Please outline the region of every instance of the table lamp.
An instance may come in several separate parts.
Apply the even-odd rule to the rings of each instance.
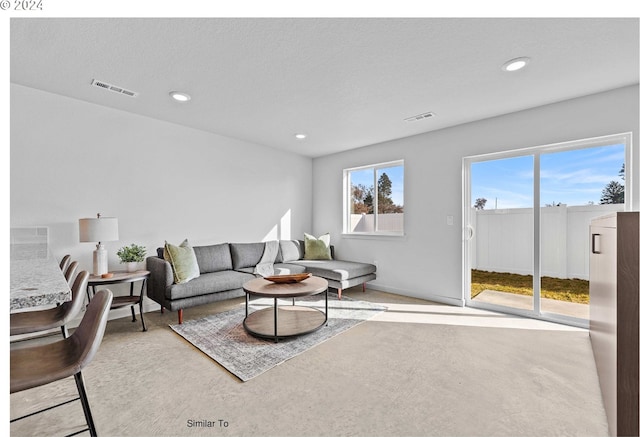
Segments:
[[[116,217],[102,217],[99,212],[96,218],[85,218],[79,219],[79,228],[80,242],[97,242],[96,248],[93,252],[93,275],[100,276],[108,272],[108,256],[106,248],[102,244],[103,241],[113,241],[119,239],[118,232],[118,222]]]

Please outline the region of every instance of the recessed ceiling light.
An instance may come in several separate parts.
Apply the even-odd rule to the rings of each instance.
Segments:
[[[190,100],[191,96],[183,92],[173,91],[171,93],[170,91],[170,96],[175,100],[181,102],[185,102]]]
[[[295,138],[296,138],[300,140],[304,139],[308,136],[306,134],[298,133],[299,134],[295,134]]]
[[[506,62],[501,66],[503,71],[511,72],[519,70],[523,68],[530,62],[530,58],[526,57],[521,57],[513,59]]]

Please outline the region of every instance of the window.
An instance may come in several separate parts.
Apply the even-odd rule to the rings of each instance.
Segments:
[[[344,228],[345,233],[354,234],[377,234],[402,235],[404,230],[404,160],[385,163],[349,169],[344,170],[345,190],[345,205]]]

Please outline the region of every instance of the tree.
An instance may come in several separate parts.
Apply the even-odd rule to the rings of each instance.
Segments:
[[[624,203],[624,193],[625,189],[624,185],[616,181],[610,181],[605,187],[602,191],[601,199],[600,200],[600,204],[617,204]],[[625,178],[625,163],[623,163],[620,169],[618,175],[624,182]]]
[[[616,181],[612,181],[602,190],[602,195],[600,200],[600,204],[615,204],[624,203],[624,186]]]
[[[378,213],[384,213],[389,212],[390,207],[394,204],[391,198],[392,189],[391,191],[392,183],[387,174],[383,172],[381,176],[379,177],[378,182],[377,203],[378,201]]]
[[[374,188],[372,185],[368,186],[361,184],[351,186],[351,196],[352,208],[351,210],[353,214],[374,214]],[[379,214],[390,213],[403,213],[403,205],[395,205],[391,197],[392,193],[392,182],[386,173],[382,173],[377,182],[377,205]]]
[[[360,184],[351,187],[352,199],[352,214],[369,214],[373,213],[373,186],[366,186],[362,184]]]
[[[484,210],[484,208],[487,202],[487,199],[483,198],[477,198],[473,207],[477,210]]]
[[[393,213],[402,213],[404,208],[400,205],[395,205],[391,197],[392,193],[392,182],[388,176],[384,171],[380,176],[377,183],[378,187],[377,200],[378,214]]]

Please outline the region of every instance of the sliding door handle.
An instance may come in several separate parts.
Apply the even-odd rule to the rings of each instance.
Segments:
[[[591,237],[591,250],[593,254],[601,254],[601,242],[600,240],[601,234],[592,234]]]
[[[469,240],[473,239],[474,235],[474,230],[473,226],[469,225],[467,225],[467,240]]]

